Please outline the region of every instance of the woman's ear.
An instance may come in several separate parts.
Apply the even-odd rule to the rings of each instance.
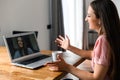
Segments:
[[[98,25],[101,25],[101,22],[99,18],[98,21]]]
[[[97,25],[100,26],[101,26],[101,22],[99,18]]]
[[[99,20],[98,25],[100,25],[101,24]]]

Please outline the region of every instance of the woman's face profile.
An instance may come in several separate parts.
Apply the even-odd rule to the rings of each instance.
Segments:
[[[87,17],[86,15],[85,22],[86,20],[89,24],[89,29],[94,30],[99,30],[100,26],[99,28],[99,24],[100,20],[97,18],[96,17],[96,16],[92,7],[90,5],[88,8]]]
[[[17,39],[19,47],[23,47],[23,42],[21,37],[18,37]]]

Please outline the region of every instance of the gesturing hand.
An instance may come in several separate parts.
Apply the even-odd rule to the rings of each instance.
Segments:
[[[60,35],[59,35],[58,39],[57,37],[55,41],[59,47],[63,48],[63,49],[67,50],[70,45],[70,41],[68,37],[69,36],[65,36],[65,38]]]

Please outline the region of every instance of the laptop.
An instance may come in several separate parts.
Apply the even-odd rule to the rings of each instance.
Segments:
[[[24,33],[8,36],[3,36],[4,41],[8,51],[11,61],[12,64],[14,65],[23,67],[31,69],[35,69],[43,66],[46,62],[50,62],[52,61],[52,57],[49,55],[45,55],[40,53],[40,50],[37,42],[36,37],[34,32],[29,32],[31,33]]]

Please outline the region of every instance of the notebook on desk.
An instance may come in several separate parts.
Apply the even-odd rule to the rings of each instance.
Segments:
[[[31,33],[26,33],[18,34],[10,36],[3,36],[5,44],[7,48],[11,61],[12,64],[14,65],[23,67],[33,69],[43,66],[46,62],[48,62],[52,61],[52,60],[51,56],[45,55],[40,53],[40,51],[36,38],[35,33],[29,32]]]

